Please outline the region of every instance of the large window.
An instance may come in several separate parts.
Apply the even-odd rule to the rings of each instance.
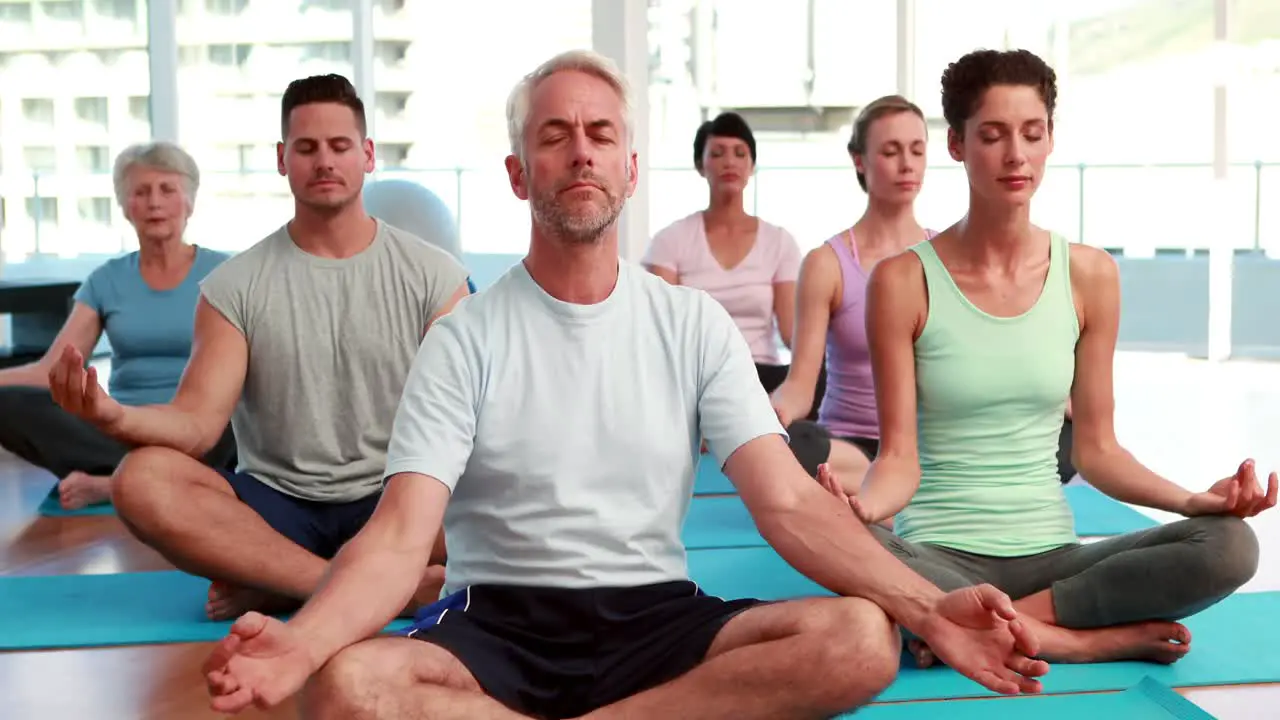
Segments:
[[[299,77],[335,72],[353,80],[352,15],[349,3],[319,2],[246,2],[242,0],[207,0],[180,4],[176,19],[178,107],[181,142],[198,162],[202,172],[202,183],[187,238],[211,248],[235,252],[249,247],[287,221],[294,211],[287,181],[276,172],[275,147],[281,136],[281,98],[288,84]]]
[[[7,263],[17,263],[37,255],[62,258],[119,253],[132,235],[119,213],[104,213],[100,199],[113,197],[109,172],[110,160],[127,145],[151,137],[149,114],[135,112],[139,101],[145,106],[150,90],[146,0],[11,0],[0,5],[0,125],[3,129],[0,195],[6,199],[7,221],[0,251]],[[19,202],[26,212],[11,212]],[[68,212],[72,208],[87,208],[88,212]]]
[[[375,141],[379,146],[379,176],[406,176],[428,187],[455,211],[465,251],[473,253],[522,253],[528,245],[528,208],[512,195],[503,163],[510,150],[504,109],[509,92],[520,78],[554,53],[592,46],[591,0],[541,0],[520,3],[501,0],[437,3],[378,0],[373,9],[373,74],[375,97],[366,101],[374,110]]]
[[[723,111],[740,112],[752,127],[757,142],[758,172],[747,189],[746,207],[795,233],[803,246],[814,246],[856,217],[857,187],[845,147],[856,108],[896,90],[896,6],[895,2],[851,3],[843,0],[816,0],[806,3],[744,3],[733,0],[654,0],[650,6],[649,42],[650,58],[650,232],[707,205],[707,185],[693,168],[693,140],[699,124]]]
[[[1237,0],[1233,5],[1235,12],[1228,22],[1229,46],[1224,56],[1229,94],[1227,100],[1228,119],[1227,150],[1232,162],[1229,185],[1240,188],[1236,193],[1247,197],[1231,209],[1244,215],[1247,227],[1238,228],[1239,235],[1248,239],[1242,245],[1265,252],[1272,259],[1280,259],[1280,135],[1273,120],[1280,111],[1280,18],[1275,7],[1264,0]]]

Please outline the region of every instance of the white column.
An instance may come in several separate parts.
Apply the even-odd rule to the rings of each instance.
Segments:
[[[372,7],[372,0],[351,0],[352,10],[352,41],[351,54],[353,69],[352,83],[365,105],[368,137],[376,137],[374,125],[375,119],[374,49]]]
[[[1206,207],[1229,207],[1228,102],[1227,84],[1231,81],[1233,69],[1229,44],[1232,0],[1215,0],[1214,27],[1218,63],[1214,77],[1213,186],[1212,199],[1217,200]],[[1208,359],[1215,361],[1227,360],[1231,354],[1234,254],[1230,236],[1218,229],[1206,235],[1209,246],[1208,335]]]
[[[147,3],[147,15],[149,46],[150,96],[149,100],[152,137],[157,140],[180,142],[178,102],[178,45],[176,39],[176,3],[153,1]]]
[[[897,81],[897,93],[914,102],[918,100],[914,97],[916,48],[915,38],[916,32],[916,0],[897,0],[897,52],[896,59]]]
[[[638,263],[648,242],[649,206],[648,198],[649,168],[649,61],[647,0],[592,0],[593,49],[615,61],[631,87],[632,99],[633,148],[637,154],[639,170],[637,188],[625,207],[620,222],[619,245],[620,256],[625,260]]]

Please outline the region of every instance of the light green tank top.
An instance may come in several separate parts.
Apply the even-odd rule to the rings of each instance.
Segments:
[[[1026,556],[1078,541],[1057,471],[1058,440],[1074,375],[1074,351],[1079,332],[1070,279],[1068,242],[1053,234],[1049,269],[1043,292],[1031,309],[1018,317],[1000,318],[981,311],[964,296],[938,257],[930,240],[912,247],[924,267],[929,303],[926,324],[915,346],[919,451],[922,475],[920,487],[910,503],[895,519],[895,530],[904,540],[934,544],[987,556]]]

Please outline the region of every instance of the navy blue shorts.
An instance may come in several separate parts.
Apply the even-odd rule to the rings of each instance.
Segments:
[[[488,695],[519,714],[541,719],[578,717],[674,679],[700,664],[718,633],[733,616],[762,603],[752,599],[724,600],[703,594],[693,582],[678,581],[628,588],[569,589],[481,585],[459,591],[418,612],[408,636],[440,646],[462,662]]]
[[[358,500],[342,503],[328,503],[300,499],[271,488],[249,474],[220,471],[239,499],[258,513],[274,530],[310,552],[324,559],[332,559],[339,549],[361,529],[372,515],[380,497],[380,493]]]

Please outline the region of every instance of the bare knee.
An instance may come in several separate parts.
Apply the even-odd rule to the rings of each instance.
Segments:
[[[161,447],[143,447],[130,452],[118,466],[111,480],[112,501],[122,519],[134,529],[150,530],[168,514],[163,510],[167,504],[190,496],[181,489],[189,482],[194,461],[189,457],[175,450]]]
[[[379,706],[393,707],[416,687],[433,686],[480,692],[479,685],[458,660],[438,646],[422,641],[403,638],[376,638],[347,647],[332,658],[309,680],[300,697],[301,716],[309,720],[324,720],[341,718],[345,720],[378,716]]]
[[[812,613],[801,622],[801,637],[807,639],[819,660],[811,679],[814,690],[820,694],[819,703],[835,712],[842,712],[865,704],[873,699],[895,680],[900,665],[901,637],[896,626],[881,608],[869,601],[858,598],[840,598],[813,605]]]
[[[380,695],[393,691],[396,683],[401,682],[407,687],[409,679],[404,653],[380,640],[370,640],[347,647],[332,658],[316,673],[312,676],[303,690],[300,699],[301,717],[319,720],[330,718],[352,718],[363,717],[374,710],[374,699]]]

